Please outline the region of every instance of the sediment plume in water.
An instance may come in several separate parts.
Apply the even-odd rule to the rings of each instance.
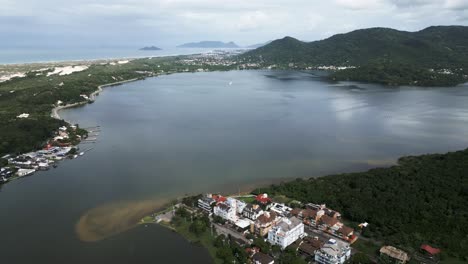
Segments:
[[[75,227],[78,238],[82,241],[89,242],[96,242],[125,231],[135,227],[142,218],[158,209],[162,208],[168,201],[158,200],[146,200],[144,201],[126,201],[107,204],[91,209],[81,216]]]

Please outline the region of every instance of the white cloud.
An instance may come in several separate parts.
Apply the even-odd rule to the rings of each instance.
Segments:
[[[258,43],[288,35],[305,40],[314,40],[360,28],[375,27],[389,27],[414,31],[431,25],[448,24],[468,24],[468,0],[343,0],[321,1],[299,0],[251,0],[247,1],[229,0],[79,0],[72,1],[54,0],[23,0],[19,1],[9,0],[0,0],[0,34],[13,43],[20,34],[22,39],[38,40],[36,35],[28,35],[34,29],[39,29],[48,39],[50,35],[61,36],[57,39],[69,38],[70,40],[100,42],[117,39],[123,42],[133,43],[153,37],[156,45],[162,42],[171,45],[176,45],[183,41],[212,40],[235,41],[244,44]],[[133,37],[123,39],[123,35]]]
[[[337,5],[342,7],[351,9],[356,10],[377,9],[383,8],[389,6],[387,2],[383,0],[335,0],[335,1]]]

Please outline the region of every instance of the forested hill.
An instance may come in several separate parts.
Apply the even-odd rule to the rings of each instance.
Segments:
[[[357,30],[344,34],[338,34],[324,40],[309,42],[303,42],[290,37],[276,40],[269,44],[243,54],[240,58],[246,61],[260,63],[264,65],[275,65],[281,66],[293,64],[299,68],[330,65],[337,66],[371,66],[385,65],[381,68],[394,70],[402,65],[425,70],[434,69],[433,75],[437,78],[437,70],[451,69],[453,77],[466,77],[468,65],[468,26],[438,26],[427,28],[417,32],[408,32],[385,28],[374,28]],[[336,76],[340,79],[360,79],[355,76],[361,73],[354,71],[354,76]],[[395,80],[395,84],[414,84],[412,83],[404,83],[408,80]],[[397,77],[406,73],[402,72],[391,73]],[[418,81],[418,76],[413,76],[410,81]],[[382,83],[387,83],[392,77]],[[464,80],[457,80],[458,84]]]
[[[255,190],[256,194],[265,192],[272,195],[284,195],[297,200],[306,202],[325,203],[330,207],[342,212],[344,217],[357,223],[366,221],[370,224],[364,235],[389,244],[415,250],[423,243],[428,243],[437,247],[441,247],[445,256],[457,257],[464,261],[468,261],[468,150],[441,154],[435,154],[400,158],[398,166],[387,168],[374,169],[367,172],[336,175],[304,180],[298,180]]]

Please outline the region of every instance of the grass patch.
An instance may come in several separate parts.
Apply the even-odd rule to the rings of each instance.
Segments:
[[[217,249],[214,245],[215,236],[211,236],[210,229],[198,236],[193,233],[189,231],[190,221],[183,220],[177,225],[167,223],[161,224],[174,230],[179,234],[192,243],[197,243],[201,245],[208,250],[209,253],[213,260],[213,263],[218,264],[223,264],[222,260],[216,257],[216,253]]]
[[[239,197],[235,198],[246,203],[250,203],[250,204],[254,202],[255,201],[255,197],[253,196],[247,196],[245,197]]]
[[[374,243],[369,241],[365,241],[361,239],[359,239],[354,243],[353,243],[352,247],[358,251],[359,251],[369,256],[376,257],[380,256],[379,255],[380,246],[375,244]]]

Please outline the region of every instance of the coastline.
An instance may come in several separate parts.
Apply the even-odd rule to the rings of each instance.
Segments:
[[[101,92],[102,92],[104,87],[110,87],[126,83],[133,82],[141,79],[137,78],[134,78],[132,79],[126,80],[112,83],[104,84],[97,87],[97,90],[90,94],[89,100],[88,101],[84,101],[71,104],[67,104],[62,106],[58,106],[54,107],[51,111],[51,117],[57,119],[62,120],[63,118],[58,114],[61,110],[75,107],[79,106],[84,105],[90,102],[94,102],[96,100],[96,96]],[[65,121],[69,124],[71,122]]]

